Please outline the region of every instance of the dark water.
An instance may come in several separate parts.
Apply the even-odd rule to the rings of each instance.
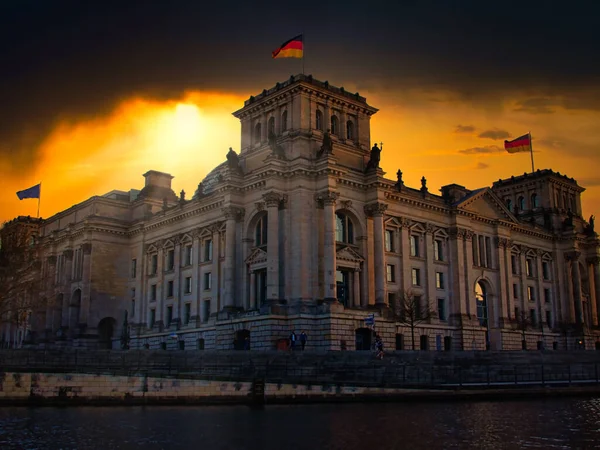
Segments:
[[[524,449],[585,449],[600,448],[600,399],[562,399],[557,400],[457,403],[354,404],[278,406],[268,406],[263,410],[254,410],[241,406],[205,407],[96,407],[58,408],[0,408],[0,449],[239,449],[283,450],[356,449]]]

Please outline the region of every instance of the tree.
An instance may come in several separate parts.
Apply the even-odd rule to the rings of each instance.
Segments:
[[[40,220],[27,217],[20,217],[10,222],[5,223],[0,231],[0,318],[6,327],[15,332],[11,339],[16,346],[20,345],[23,341],[30,322],[31,315],[45,308],[44,291],[46,284],[42,274],[42,267],[36,238]]]
[[[435,316],[435,312],[430,309],[427,299],[420,295],[416,295],[410,289],[399,292],[398,299],[394,312],[399,323],[406,325],[410,328],[411,334],[412,350],[415,351],[415,329],[422,323],[428,321]]]
[[[530,326],[534,325],[531,319],[525,310],[517,312],[515,319],[515,328],[521,332],[522,340],[522,350],[527,350],[526,337],[525,333]]]

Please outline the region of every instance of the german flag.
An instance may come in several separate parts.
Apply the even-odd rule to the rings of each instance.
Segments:
[[[303,58],[303,35],[299,35],[285,42],[278,48],[272,52],[272,58],[283,58],[287,57],[298,58]]]
[[[531,137],[530,133],[527,134],[510,141],[505,140],[504,145],[505,149],[508,153],[529,152],[531,151]]]

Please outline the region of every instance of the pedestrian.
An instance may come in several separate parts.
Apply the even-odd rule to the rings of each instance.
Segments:
[[[306,344],[307,340],[307,335],[304,330],[301,334],[300,336],[300,340],[302,352],[303,350],[304,352]]]
[[[380,336],[378,336],[377,335],[375,344],[376,350],[376,358],[379,359],[383,359],[384,355],[383,346],[383,342]]]
[[[290,343],[290,347],[291,351],[294,351],[297,338],[297,337],[294,330],[292,332],[289,338]]]

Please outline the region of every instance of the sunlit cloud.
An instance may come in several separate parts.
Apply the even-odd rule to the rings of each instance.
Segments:
[[[455,133],[464,133],[469,134],[474,132],[475,131],[475,127],[471,125],[463,125],[465,126],[458,124],[455,129]]]
[[[501,140],[509,138],[511,136],[509,132],[505,130],[494,128],[495,129],[486,130],[478,134],[479,139],[480,138],[488,138],[494,140]]]
[[[489,154],[498,153],[504,151],[499,146],[495,145],[488,145],[490,146],[474,147],[460,150],[457,152],[466,155],[483,154]]]

